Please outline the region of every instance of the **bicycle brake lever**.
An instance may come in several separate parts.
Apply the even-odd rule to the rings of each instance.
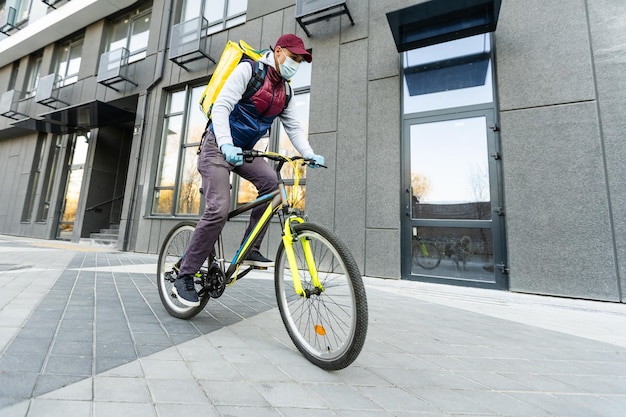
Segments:
[[[318,164],[315,163],[314,160],[306,160],[308,165],[312,168],[328,168],[326,165]]]

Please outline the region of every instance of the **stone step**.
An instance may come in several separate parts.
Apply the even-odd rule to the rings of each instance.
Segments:
[[[119,233],[104,233],[101,232],[97,233],[91,233],[90,236],[91,239],[109,240],[113,240],[117,241],[119,237]]]

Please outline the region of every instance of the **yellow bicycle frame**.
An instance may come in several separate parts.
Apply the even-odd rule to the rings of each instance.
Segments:
[[[304,223],[304,219],[296,216],[292,216],[286,219],[284,227],[284,232],[282,238],[290,269],[292,273],[292,277],[295,293],[304,297],[306,293],[303,288],[302,283],[297,264],[293,244],[295,240],[292,233],[291,226],[291,222]],[[319,277],[312,251],[310,246],[310,242],[305,238],[300,238],[308,268],[314,286],[320,290],[325,291],[319,279]]]
[[[267,207],[256,225],[245,240],[232,261],[230,266],[226,272],[226,276],[229,280],[229,286],[237,280],[239,266],[243,258],[261,231],[269,222],[272,217],[284,207],[291,207],[282,179],[279,183],[279,191],[273,195],[272,200]],[[305,221],[302,217],[293,214],[286,216],[282,238],[285,251],[291,272],[295,293],[305,298],[307,294],[303,287],[302,280],[298,268],[293,243],[296,241],[291,227],[291,223],[304,223]],[[320,281],[310,243],[305,237],[300,239],[313,286],[320,291],[325,291]],[[264,202],[269,195],[237,209],[229,214],[229,219]],[[294,178],[293,191],[299,187],[299,172],[292,159],[284,158],[294,166]]]

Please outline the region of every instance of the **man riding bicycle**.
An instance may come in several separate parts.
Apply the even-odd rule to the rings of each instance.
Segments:
[[[296,117],[295,101],[289,99],[292,94],[291,87],[284,81],[293,78],[301,61],[312,62],[312,56],[305,48],[302,40],[294,34],[285,34],[280,37],[272,50],[265,52],[258,62],[267,67],[262,85],[250,98],[243,97],[250,80],[254,75],[254,65],[246,61],[239,63],[225,82],[212,108],[211,121],[203,134],[201,149],[198,159],[198,170],[201,175],[206,207],[194,231],[181,264],[178,277],[175,281],[173,290],[181,303],[192,308],[200,304],[194,283],[194,276],[210,253],[227,220],[230,206],[230,171],[234,172],[252,183],[262,195],[278,188],[276,173],[266,161],[256,157],[249,163],[243,164],[242,150],[250,150],[267,131],[276,117],[279,117],[290,140],[300,154],[320,165],[324,164],[323,156],[315,154],[302,127]],[[264,234],[263,230],[243,263],[263,267],[273,266],[273,262],[262,255],[259,250]],[[264,207],[260,206],[252,210],[245,236],[253,229],[263,213]]]

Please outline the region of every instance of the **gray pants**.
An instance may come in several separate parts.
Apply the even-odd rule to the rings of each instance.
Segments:
[[[246,162],[242,165],[235,167],[227,162],[218,147],[213,132],[206,130],[201,152],[198,158],[198,170],[202,177],[202,184],[206,205],[205,211],[199,221],[192,236],[180,269],[180,275],[195,274],[208,256],[212,249],[227,220],[230,204],[231,193],[230,186],[230,172],[232,171],[249,181],[257,188],[259,196],[275,190],[278,186],[277,176],[272,167],[262,158],[255,158],[250,162]],[[249,224],[245,236],[253,229],[265,210],[265,206],[261,205],[251,211]],[[263,231],[252,248],[258,250],[265,231]]]

